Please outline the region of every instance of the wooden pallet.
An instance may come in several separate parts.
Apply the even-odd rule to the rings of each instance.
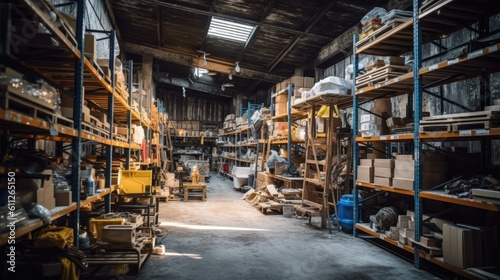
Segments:
[[[452,124],[452,131],[468,130],[475,129],[488,129],[498,127],[500,127],[500,120],[487,120],[483,121],[479,121],[465,122],[456,123]]]
[[[393,78],[395,78],[405,74],[409,72],[410,68],[406,66],[386,65],[387,66],[371,68],[372,70],[364,74],[359,76],[356,80],[356,88],[362,88],[373,85],[378,83],[385,82]]]
[[[269,201],[267,202],[261,202],[256,205],[256,206],[263,214],[267,214],[268,210],[282,212],[282,204],[279,203],[274,201]]]
[[[82,122],[82,131],[84,131],[91,134],[107,139],[109,138],[109,131],[107,131],[101,128],[99,128],[94,125],[90,123],[84,122]]]
[[[500,111],[478,111],[480,112],[461,113],[455,114],[439,115],[441,116],[424,117],[420,124],[420,132],[440,131],[453,132],[462,130],[479,129],[488,129],[500,126]]]
[[[55,115],[54,114],[52,121],[53,124],[55,125],[59,125],[68,127],[73,128],[73,121],[67,118],[61,116]]]
[[[118,134],[114,133],[116,134],[113,134],[114,141],[115,140],[122,142],[126,142],[124,143],[128,142],[128,140],[126,136]]]
[[[450,121],[454,122],[459,121],[480,120],[489,119],[500,119],[500,111],[480,111],[476,112],[460,113],[454,114],[438,115],[436,116],[424,117],[421,122],[428,122],[426,123],[435,122]]]
[[[376,30],[372,33],[368,35],[356,43],[356,48],[360,48],[363,46],[376,40],[383,35],[403,23],[409,20],[410,19],[404,18],[394,18],[388,22],[380,28]]]
[[[421,123],[419,127],[419,131],[422,133],[427,132],[451,132],[452,130],[452,125],[450,124],[438,124],[440,123],[432,124],[423,124]]]
[[[39,98],[31,96],[17,88],[15,88],[9,85],[10,86],[4,88],[0,87],[0,107],[6,110],[10,110],[15,111],[21,113],[30,117],[42,119],[51,119],[54,114],[54,106]]]

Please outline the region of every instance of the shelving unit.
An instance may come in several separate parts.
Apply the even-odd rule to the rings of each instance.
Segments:
[[[250,149],[257,151],[260,139],[253,139],[250,134],[252,130],[250,118],[254,112],[262,108],[264,104],[254,104],[249,102],[246,109],[241,104],[240,109],[240,117],[243,117],[246,112],[247,116],[244,123],[232,130],[228,130],[223,134],[219,134],[219,141],[223,141],[218,145],[222,150],[223,154],[219,155],[221,172],[222,170],[222,165],[227,163],[229,166],[228,172],[230,173],[233,166],[249,166],[256,163],[256,159],[252,159],[241,158],[242,155],[246,154],[247,150]],[[223,172],[223,175],[230,176],[230,174]],[[254,156],[258,157],[255,151]],[[228,154],[222,155],[227,152]],[[227,155],[232,154],[235,156]]]
[[[308,111],[308,125],[305,145],[306,149],[306,153],[302,200],[302,205],[294,208],[299,212],[310,217],[321,216],[321,228],[326,228],[328,224],[331,231],[330,216],[330,207],[334,208],[335,214],[337,214],[337,198],[332,188],[331,174],[332,170],[332,162],[336,152],[336,144],[334,116],[335,105],[343,109],[351,104],[352,96],[340,94],[327,93],[320,95],[314,96],[292,106],[294,109]],[[327,106],[329,114],[325,126],[325,138],[319,138],[317,134],[316,123],[316,119],[317,111],[323,106]],[[322,158],[318,158],[318,149],[323,150],[324,154]]]
[[[372,189],[409,196],[412,200],[415,216],[415,241],[419,243],[423,230],[423,221],[424,201],[435,201],[444,202],[454,206],[469,207],[486,211],[499,212],[498,206],[493,204],[470,199],[460,198],[447,194],[442,190],[423,190],[423,159],[422,146],[426,142],[463,141],[481,141],[483,146],[487,141],[498,138],[500,132],[499,128],[473,129],[439,132],[422,132],[420,125],[422,114],[422,95],[426,88],[435,87],[500,71],[498,62],[500,58],[500,44],[470,44],[466,54],[422,67],[422,41],[440,46],[433,41],[473,24],[481,18],[487,19],[489,15],[494,15],[500,11],[496,1],[483,1],[479,4],[460,0],[428,1],[429,5],[419,6],[420,0],[413,2],[413,18],[361,40],[357,43],[357,36],[354,36],[354,83],[356,84],[358,59],[358,55],[362,54],[382,56],[398,56],[413,51],[414,58],[413,71],[381,82],[375,82],[371,85],[356,89],[353,101],[353,136],[355,140],[354,155],[354,168],[359,164],[359,144],[368,142],[399,143],[413,144],[414,164],[414,183],[413,190],[396,189],[391,186],[382,186],[358,181],[358,171],[354,169],[354,205],[358,205],[358,188]],[[413,133],[398,134],[364,137],[358,136],[358,109],[361,98],[368,101],[406,94],[413,97]],[[422,252],[418,246],[414,248],[404,245],[372,230],[368,224],[355,223],[354,236],[361,232],[374,236],[414,254],[414,265],[420,267],[420,260],[427,260],[452,272],[467,278],[476,277],[464,270],[445,263],[441,257],[432,257]],[[354,206],[354,221],[359,220],[359,213]],[[478,32],[484,29],[472,27],[468,29]],[[483,154],[483,159],[492,155]],[[490,100],[484,95],[484,100]],[[460,18],[460,23],[455,19]]]
[[[0,125],[4,127],[5,135],[37,140],[50,140],[70,143],[76,148],[72,149],[72,178],[71,185],[73,203],[69,206],[50,209],[53,219],[57,219],[68,214],[72,215],[71,220],[75,235],[75,245],[78,246],[78,229],[80,225],[80,207],[102,198],[106,201],[106,211],[110,210],[109,194],[116,189],[111,182],[111,172],[113,148],[122,148],[127,150],[127,169],[130,161],[130,151],[142,149],[139,145],[131,143],[130,134],[126,142],[114,139],[112,129],[106,134],[97,133],[92,129],[92,125],[83,123],[82,109],[83,101],[106,113],[108,122],[112,126],[115,122],[126,123],[129,130],[132,121],[148,128],[152,122],[131,107],[131,83],[128,94],[120,87],[115,87],[114,56],[110,55],[109,62],[110,76],[105,75],[94,60],[84,57],[84,30],[83,23],[84,1],[77,1],[77,26],[76,38],[63,29],[64,24],[60,27],[50,19],[48,12],[61,13],[47,2],[35,2],[28,0],[20,0],[15,3],[4,5],[6,13],[13,14],[6,24],[15,26],[20,24],[15,18],[35,18],[48,29],[50,33],[37,33],[10,52],[11,42],[2,42],[4,52],[0,54],[1,64],[22,73],[34,73],[62,92],[71,93],[74,99],[74,118],[70,120],[52,112],[40,114],[30,112],[37,109],[28,95],[16,93],[21,99],[26,100],[24,107],[35,106],[33,110],[18,110],[3,106],[0,110]],[[80,200],[80,171],[81,145],[86,142],[102,146],[106,151],[106,175],[105,190],[84,200]],[[42,226],[41,220],[36,219],[17,229],[16,237],[22,236]],[[114,31],[93,31],[106,33],[110,42],[110,54],[114,54]],[[12,88],[3,88],[1,93],[3,100],[12,94]],[[0,244],[5,245],[6,237],[2,235]],[[24,24],[35,24],[28,21]],[[132,76],[129,72],[129,83]],[[163,126],[158,125],[158,130]]]

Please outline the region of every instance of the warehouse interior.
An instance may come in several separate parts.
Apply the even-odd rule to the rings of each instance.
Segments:
[[[103,0],[9,0],[0,2],[0,240],[3,279],[387,279],[500,279],[500,5],[494,0],[379,0],[375,1],[281,0]]]

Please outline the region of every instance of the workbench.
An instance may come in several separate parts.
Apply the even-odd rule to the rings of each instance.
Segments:
[[[191,183],[184,183],[183,185],[184,197],[184,201],[188,201],[189,200],[189,196],[190,190],[196,192],[191,192],[191,196],[200,196],[202,201],[206,201],[206,183],[195,183],[197,184]]]

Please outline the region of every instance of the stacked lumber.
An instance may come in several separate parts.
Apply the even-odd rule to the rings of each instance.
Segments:
[[[450,114],[428,117],[424,117],[420,124],[420,132],[444,131],[447,132],[457,132],[462,130],[481,129],[488,129],[498,127],[500,127],[500,110],[496,111],[493,110],[489,111],[483,111],[464,113]]]

